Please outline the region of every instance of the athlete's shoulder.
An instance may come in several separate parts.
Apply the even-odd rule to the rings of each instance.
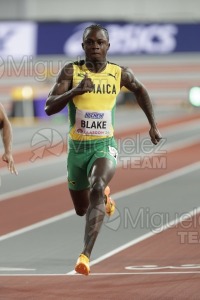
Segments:
[[[67,63],[59,70],[56,81],[58,82],[56,83],[58,83],[64,80],[71,80],[73,77],[73,63],[69,62],[71,63]]]
[[[5,116],[6,115],[4,107],[0,102],[0,120],[2,120]]]
[[[85,61],[83,60],[76,60],[78,61],[73,61],[65,64],[61,70],[60,71],[58,75],[58,77],[57,81],[59,82],[63,80],[70,80],[68,79],[72,80],[74,75],[74,71],[82,68],[82,67],[85,63]]]
[[[120,66],[117,64],[112,62],[108,62],[108,67],[109,69],[118,73],[121,73],[122,69],[121,66]]]
[[[118,67],[121,71],[122,72],[132,72],[132,69],[129,67],[120,65],[112,62],[107,62],[111,65],[109,66],[116,66],[117,69]]]
[[[69,74],[69,72],[72,76],[74,68],[78,67],[81,68],[85,63],[85,61],[83,60],[78,60],[80,61],[76,60],[78,61],[73,61],[69,63],[66,63],[63,67],[60,72],[62,74]]]
[[[108,65],[117,67],[121,68],[118,64],[108,61],[107,60]]]
[[[109,74],[113,74],[112,75],[116,80],[120,81],[121,77],[122,70],[120,66],[118,64],[110,62],[108,62],[108,65],[107,70]]]

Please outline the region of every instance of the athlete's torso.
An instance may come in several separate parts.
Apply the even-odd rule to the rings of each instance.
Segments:
[[[86,67],[83,61],[80,63],[75,62],[73,65],[74,70],[73,73],[73,87],[75,87],[83,78],[86,72],[89,78],[91,78],[94,84],[94,88],[92,92],[88,92],[82,95],[77,96],[68,104],[69,122],[70,126],[69,137],[73,140],[91,140],[104,138],[113,136],[115,112],[116,98],[120,91],[121,71],[121,67],[115,64],[108,62],[106,68],[100,73],[91,73]]]

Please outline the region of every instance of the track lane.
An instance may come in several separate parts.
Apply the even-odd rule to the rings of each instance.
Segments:
[[[13,198],[8,201],[0,202],[1,213],[0,224],[0,234],[3,235],[10,232],[54,216],[60,214],[73,208],[69,193],[67,189],[66,183],[62,183],[42,190],[29,193]],[[154,156],[149,160],[148,164],[150,167],[145,169],[140,166],[136,168],[132,165],[125,167],[127,168],[122,167],[117,169],[116,174],[110,185],[113,193],[121,191],[128,188],[158,177],[185,166],[193,163],[199,161],[200,143],[198,143],[178,150],[167,153],[166,160],[167,164],[165,168],[152,168]]]
[[[194,272],[191,274],[153,274],[151,277],[150,274],[115,275],[115,277],[111,274],[106,276],[102,275],[85,277],[81,276],[74,276],[66,278],[65,276],[54,276],[26,277],[26,280],[23,276],[13,277],[1,277],[0,289],[1,289],[0,299],[4,300],[5,296],[9,299],[30,299],[36,295],[42,299],[49,299],[49,294],[54,299],[81,299],[88,299],[89,296],[93,299],[105,298],[108,299],[145,299],[150,300],[161,299],[166,300],[171,299],[175,300],[192,299],[198,299],[199,275]],[[190,257],[192,263],[196,263],[198,245],[196,245],[191,249],[190,245],[183,245],[184,251],[180,247],[180,236],[178,236],[179,240],[179,244],[177,246],[177,231],[173,232],[172,236],[166,231],[167,235],[163,236],[164,233],[154,236],[155,240],[146,240],[130,249],[130,253],[124,252],[123,258],[113,257],[111,269],[117,272],[121,272],[123,268],[137,259],[138,266],[144,263],[148,265],[157,263],[154,258],[159,259],[160,266],[169,266],[168,259],[171,265],[184,264],[183,258]],[[115,190],[123,188],[122,180],[118,178],[123,178],[125,186],[129,186],[131,181],[133,187],[133,180],[136,185],[149,180],[166,174],[171,170],[176,170],[183,166],[189,165],[196,161],[199,161],[200,146],[199,142],[175,151],[167,152],[167,169],[163,170],[145,169],[145,178],[140,168],[134,170],[135,175],[132,179],[132,168],[122,169],[117,169],[121,173],[117,173],[112,183]],[[93,266],[92,270],[98,273],[104,273],[104,269],[108,262]],[[163,260],[163,254],[167,253],[167,259]],[[157,244],[157,236],[161,237]],[[155,253],[158,246],[159,252]],[[191,231],[196,231],[194,230],[190,227]],[[62,184],[61,188],[63,192]],[[179,231],[182,230],[182,226]]]
[[[67,189],[65,179],[62,179],[60,183],[55,181],[55,186],[53,181],[49,182],[50,186],[42,187],[38,190],[32,190],[16,197],[12,197],[6,201],[0,202],[0,234],[3,235],[40,221],[47,219],[67,211],[73,209],[69,193]],[[158,160],[159,156],[147,158],[143,158],[133,162],[132,160],[128,163],[122,160],[121,167],[117,169],[116,175],[111,182],[112,193],[115,193],[130,187],[157,177],[188,164],[198,161],[199,157],[199,144],[194,142],[182,148],[169,151],[159,157],[163,159],[163,164]],[[176,128],[180,128],[184,125],[185,126],[191,125],[200,119],[200,114],[194,114],[165,121],[162,123],[163,131],[169,131]],[[144,127],[136,128],[129,130],[125,130],[117,133],[117,138],[120,139],[135,134],[148,131],[145,125]],[[21,153],[19,157],[26,159],[29,153],[30,158],[30,152],[24,152],[27,154]],[[42,163],[43,164],[49,160],[49,153]],[[180,161],[181,153],[185,152],[184,159]],[[54,157],[55,163],[57,159]],[[123,177],[123,181],[119,179]]]

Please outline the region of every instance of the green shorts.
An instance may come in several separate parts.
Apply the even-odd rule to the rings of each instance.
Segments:
[[[76,190],[81,190],[89,188],[90,184],[88,179],[90,172],[92,166],[96,159],[101,158],[106,158],[110,159],[113,163],[116,168],[117,162],[117,158],[118,154],[117,149],[117,145],[115,140],[112,136],[112,138],[108,138],[104,139],[88,141],[81,141],[83,142],[77,141],[69,140],[69,147],[67,161],[67,171],[68,185],[69,189]]]

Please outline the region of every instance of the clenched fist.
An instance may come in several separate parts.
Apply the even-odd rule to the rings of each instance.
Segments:
[[[94,85],[91,79],[92,78],[89,78],[87,73],[86,73],[83,79],[77,86],[75,89],[75,90],[78,96],[79,95],[83,94],[87,92],[92,92],[94,88]]]

